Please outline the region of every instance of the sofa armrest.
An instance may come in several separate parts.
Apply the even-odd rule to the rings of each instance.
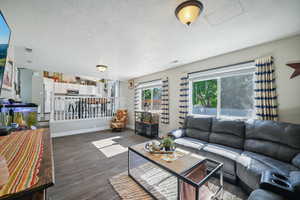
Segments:
[[[174,130],[168,133],[168,136],[173,137],[171,138],[176,139],[184,136],[185,134],[185,129],[178,129]]]
[[[298,168],[300,169],[300,153],[298,153],[292,160],[292,164]]]
[[[297,191],[297,194],[300,194],[300,171],[291,171],[289,175],[290,175],[290,181],[296,193]]]

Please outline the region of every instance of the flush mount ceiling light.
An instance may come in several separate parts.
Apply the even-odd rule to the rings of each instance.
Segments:
[[[101,72],[102,72],[106,71],[108,67],[105,65],[96,65],[97,70]]]
[[[203,10],[203,5],[200,1],[194,0],[189,0],[182,3],[176,8],[175,13],[177,19],[188,26],[196,20]]]

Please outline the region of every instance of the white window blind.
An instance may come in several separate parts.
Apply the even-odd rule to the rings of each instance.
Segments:
[[[255,71],[255,63],[253,62],[248,62],[250,63],[240,64],[228,67],[220,68],[204,71],[193,73],[189,74],[189,80],[200,79],[212,79],[220,77],[232,76],[237,75],[247,74]]]
[[[160,80],[153,80],[155,81],[144,82],[139,84],[137,88],[140,89],[144,89],[156,87],[161,87],[162,83],[162,81]]]

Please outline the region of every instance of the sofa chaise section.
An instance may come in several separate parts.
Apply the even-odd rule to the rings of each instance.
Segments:
[[[281,122],[258,120],[249,120],[245,122],[236,120],[219,120],[221,119],[188,116],[185,121],[183,128],[170,133],[175,139],[176,144],[203,156],[208,157],[223,163],[224,176],[227,180],[240,181],[242,185],[249,193],[259,187],[260,180],[262,172],[266,170],[276,171],[282,174],[289,175],[293,172],[300,172],[300,125]],[[254,197],[261,198],[274,195],[275,198],[277,194],[272,194],[268,191],[258,190],[255,194],[250,196],[252,200]]]
[[[244,152],[240,155],[236,161],[237,163],[237,175],[242,182],[249,187],[248,190],[253,190],[258,188],[262,172],[265,170],[274,170],[282,174],[288,175],[292,171],[300,170],[297,166],[293,165],[293,160],[297,159],[296,157],[300,151],[300,125],[296,125],[288,123],[270,121],[254,120],[250,120],[246,122],[246,130],[244,148]]]
[[[290,171],[296,170],[300,170],[291,164],[276,160],[269,157],[254,153],[245,151],[238,158],[236,162],[237,162],[237,175],[239,179],[243,184],[246,188],[245,187],[246,191],[250,192],[253,190],[258,188],[259,186],[260,181],[262,172],[266,170],[270,170],[274,171],[274,170],[282,174],[287,175],[288,175]]]

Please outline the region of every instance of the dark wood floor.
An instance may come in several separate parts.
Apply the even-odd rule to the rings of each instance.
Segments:
[[[48,200],[55,200],[109,200],[120,199],[111,186],[108,181],[109,178],[122,172],[127,170],[127,152],[119,154],[109,158],[106,157],[92,142],[101,140],[117,136],[121,138],[113,140],[124,147],[126,147],[146,141],[147,139],[140,136],[134,135],[133,131],[127,131],[114,133],[107,131],[92,133],[87,133],[78,135],[62,137],[53,139],[54,150],[55,180],[55,184],[52,188],[48,189]]]

